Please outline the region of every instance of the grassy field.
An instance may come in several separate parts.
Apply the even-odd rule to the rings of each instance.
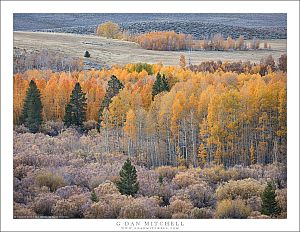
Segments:
[[[180,55],[184,54],[188,58],[188,52],[166,51],[158,51],[144,50],[138,45],[132,42],[114,40],[88,35],[84,35],[57,33],[33,32],[14,32],[14,47],[19,48],[36,51],[39,51],[44,49],[52,51],[59,52],[71,57],[83,57],[84,52],[88,50],[91,55],[90,61],[97,64],[110,65],[116,64],[123,65],[129,63],[145,62],[148,63],[157,63],[161,62],[165,65],[178,65]],[[190,56],[192,64],[197,64],[203,61],[211,60],[234,61],[249,61],[258,63],[261,58],[271,55],[277,61],[281,54],[286,53],[286,42],[285,38],[280,40],[270,40],[266,41],[271,45],[272,50],[242,51],[194,51]]]

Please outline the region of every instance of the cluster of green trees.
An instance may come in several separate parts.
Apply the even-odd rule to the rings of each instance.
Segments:
[[[164,74],[163,74],[162,78],[159,72],[156,77],[156,80],[153,86],[152,91],[152,98],[153,100],[155,96],[160,93],[166,91],[170,91],[170,88],[167,80]]]
[[[29,87],[27,91],[21,116],[20,117],[20,123],[25,125],[30,131],[30,132],[34,133],[38,132],[40,128],[43,121],[42,118],[42,110],[41,95],[39,90],[35,82],[31,80]],[[81,87],[79,83],[76,83],[71,95],[70,101],[67,105],[65,111],[64,123],[68,127],[72,125],[76,126],[81,127],[86,119],[86,107],[87,105],[86,100],[85,93],[83,93]]]

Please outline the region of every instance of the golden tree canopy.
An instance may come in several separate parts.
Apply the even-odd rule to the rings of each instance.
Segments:
[[[120,29],[119,25],[110,21],[103,23],[97,27],[96,34],[96,35],[114,39],[119,38],[120,34]]]

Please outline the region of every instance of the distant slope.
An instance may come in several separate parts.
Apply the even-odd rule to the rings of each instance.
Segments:
[[[122,29],[126,29],[133,33],[141,33],[156,30],[173,30],[177,32],[188,34],[192,34],[195,38],[199,39],[210,36],[216,33],[221,33],[226,37],[230,36],[235,38],[242,34],[247,39],[251,39],[254,37],[262,39],[282,39],[287,37],[287,19],[286,14],[259,14],[257,13],[245,14],[236,13],[224,14],[219,13],[183,14],[159,13],[137,14],[124,13],[112,14],[58,14],[30,13],[26,14],[22,13],[18,13],[14,15],[14,31],[37,31],[60,32],[83,34],[94,34],[96,26],[106,21],[113,21],[119,24]]]
[[[91,56],[88,61],[102,65],[111,65],[116,64],[123,65],[129,63],[145,62],[148,63],[157,63],[161,62],[165,65],[178,65],[180,54],[189,55],[185,52],[163,51],[156,51],[144,50],[138,45],[131,42],[114,40],[88,35],[83,35],[56,33],[34,32],[14,32],[14,47],[30,50],[41,50],[45,49],[57,52],[61,52],[67,56],[74,57],[83,57],[84,52],[87,50],[90,52]],[[196,51],[191,54],[191,60],[193,64],[197,64],[203,61],[212,60],[244,61],[259,62],[261,58],[272,55],[276,61],[281,54],[286,52],[286,40],[272,40],[267,42],[272,45],[272,50],[250,51],[236,51],[232,52],[212,51]]]

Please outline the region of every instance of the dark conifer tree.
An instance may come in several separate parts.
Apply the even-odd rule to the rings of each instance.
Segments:
[[[166,77],[165,79],[165,75],[164,74],[162,78],[160,73],[158,73],[156,77],[156,81],[154,83],[152,90],[152,100],[153,100],[155,96],[161,92],[166,91],[170,91],[170,90]]]
[[[159,73],[157,73],[156,80],[154,83],[153,87],[152,88],[152,98],[153,100],[155,96],[162,91],[162,85],[161,74]]]
[[[94,202],[98,202],[99,201],[97,196],[94,190],[92,190],[91,195],[91,200]]]
[[[170,88],[167,80],[164,74],[163,73],[162,82],[162,87],[163,91],[168,91],[169,93],[170,89]]]
[[[85,51],[84,57],[89,58],[90,57],[90,53],[87,51]]]
[[[279,214],[281,210],[276,200],[276,195],[275,190],[273,186],[269,181],[262,195],[262,206],[261,213],[273,217]]]
[[[110,80],[108,82],[108,86],[106,92],[106,93],[100,107],[98,118],[98,130],[100,130],[100,128],[102,120],[103,112],[105,108],[108,108],[112,98],[118,94],[120,90],[124,88],[124,86],[116,76],[112,75]]]
[[[39,131],[40,126],[42,123],[42,104],[41,99],[40,92],[37,87],[35,82],[31,79],[26,95],[22,111],[20,118],[20,123],[25,125],[30,131],[30,132],[35,133]]]
[[[86,119],[86,111],[87,105],[86,100],[85,93],[83,93],[81,87],[79,83],[76,83],[71,95],[70,100],[65,109],[64,124],[68,127],[72,125],[81,127]]]
[[[122,168],[120,172],[120,179],[117,183],[117,186],[121,194],[130,195],[134,196],[138,191],[139,189],[139,184],[137,180],[137,176],[135,167],[132,165],[130,159],[127,159]]]

